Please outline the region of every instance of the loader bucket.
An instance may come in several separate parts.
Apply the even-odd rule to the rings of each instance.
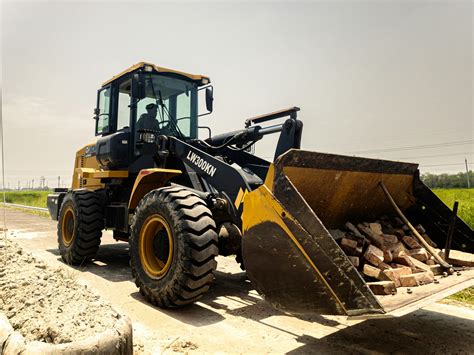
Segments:
[[[379,185],[382,180],[398,205],[404,211],[420,218],[433,211],[420,205],[414,195],[414,187],[426,194],[430,192],[418,179],[418,164],[413,164],[344,156],[296,150],[291,150],[281,156],[270,166],[264,185],[248,193],[244,198],[242,251],[244,264],[249,278],[261,295],[278,309],[293,313],[310,313],[354,316],[358,315],[383,314],[389,311],[382,300],[372,293],[364,280],[327,230],[342,228],[346,222],[374,221],[384,214],[393,215],[393,209]],[[460,230],[456,230],[457,238],[464,238],[464,245],[472,246],[472,231],[460,221]],[[391,310],[407,305],[402,299]],[[450,215],[442,207],[436,206],[434,210]]]

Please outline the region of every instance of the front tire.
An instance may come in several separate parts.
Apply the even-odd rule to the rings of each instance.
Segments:
[[[99,247],[104,226],[103,214],[103,210],[99,195],[93,191],[83,190],[68,192],[64,198],[60,211],[58,222],[58,245],[60,254],[63,260],[68,264],[78,265],[93,259],[96,255]]]
[[[130,246],[132,275],[141,294],[151,303],[160,307],[171,308],[182,306],[195,302],[210,288],[217,265],[215,258],[218,254],[216,226],[211,213],[204,201],[194,193],[183,187],[165,187],[150,192],[141,200],[135,211],[131,227]]]

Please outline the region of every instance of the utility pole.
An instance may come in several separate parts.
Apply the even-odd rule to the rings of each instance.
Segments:
[[[20,181],[18,179],[18,190],[20,190]]]
[[[34,179],[32,179],[32,189],[34,189]]]
[[[469,190],[470,187],[470,183],[469,174],[468,163],[467,158],[465,158],[466,174],[467,182],[467,186]]]
[[[60,188],[60,176],[58,176],[58,188]]]

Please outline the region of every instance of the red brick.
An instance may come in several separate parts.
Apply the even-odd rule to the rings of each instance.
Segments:
[[[403,244],[404,243],[399,242],[390,249],[393,257],[396,257],[402,253],[405,253],[406,256],[408,250],[406,248]]]
[[[384,240],[382,236],[373,232],[371,229],[367,227],[362,224],[358,224],[357,226],[360,231],[369,239],[369,241],[375,245],[380,248],[384,247]]]
[[[421,246],[418,242],[418,241],[413,238],[414,237],[408,236],[404,236],[402,239],[403,242],[411,249],[416,249],[421,248]]]
[[[391,295],[396,293],[397,291],[394,283],[390,281],[380,281],[376,282],[368,282],[367,284],[371,290],[375,295]]]
[[[357,268],[359,265],[360,264],[359,257],[355,256],[348,256],[348,258],[351,262],[353,265],[353,266]]]
[[[429,255],[425,248],[419,248],[417,249],[413,249],[408,252],[409,255],[414,258],[422,262],[425,262],[429,259]]]
[[[383,262],[382,262],[376,267],[378,268],[383,271],[383,270],[390,269],[391,269],[391,266]]]
[[[404,287],[412,287],[431,283],[434,281],[434,277],[433,273],[429,272],[420,272],[422,273],[418,273],[407,275],[401,276],[400,279],[401,285]]]
[[[379,269],[369,264],[364,264],[363,269],[362,271],[364,275],[383,281],[385,280],[385,281],[389,280],[389,278],[383,274],[383,272]]]
[[[394,282],[396,287],[400,287],[401,286],[400,277],[403,276],[412,274],[412,269],[409,267],[404,267],[400,268],[384,270],[383,272],[390,280]]]
[[[358,246],[356,241],[346,238],[342,238],[341,241],[341,245],[340,243],[341,248],[346,254],[354,256],[355,255],[357,255],[357,248]]]
[[[392,262],[393,258],[393,256],[390,250],[385,250],[383,251],[384,255],[384,262],[387,263],[388,263]]]
[[[409,256],[408,258],[412,263],[415,268],[420,270],[423,271],[429,271],[431,270],[430,266],[416,259]]]
[[[382,250],[373,245],[369,245],[365,253],[364,254],[364,259],[365,259],[370,263],[375,266],[377,266],[384,261],[384,254]]]
[[[382,230],[382,226],[378,223],[369,223],[369,227],[373,233],[380,235],[383,234]]]
[[[393,261],[396,263],[404,265],[409,267],[413,267],[415,266],[413,261],[409,258],[411,257],[403,253],[399,253],[399,255],[393,258]]]
[[[357,228],[352,223],[348,222],[345,225],[346,228],[356,236],[364,238],[364,237]]]

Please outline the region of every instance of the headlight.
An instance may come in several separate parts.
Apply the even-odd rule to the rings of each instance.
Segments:
[[[150,132],[143,132],[141,136],[142,141],[146,143],[154,143],[156,139],[156,137],[154,133]]]

